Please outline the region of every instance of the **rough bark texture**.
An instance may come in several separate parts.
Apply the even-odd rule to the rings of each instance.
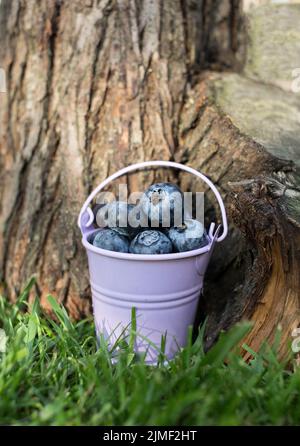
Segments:
[[[7,71],[8,93],[1,97],[1,271],[11,295],[16,296],[27,277],[36,272],[42,300],[49,293],[55,293],[67,306],[73,315],[78,317],[88,311],[90,304],[87,274],[83,272],[82,263],[85,258],[75,222],[79,207],[90,190],[110,173],[128,164],[146,159],[172,159],[176,150],[179,120],[191,75],[201,65],[206,65],[212,46],[218,47],[219,29],[227,26],[227,33],[218,54],[214,52],[217,61],[222,59],[222,52],[235,54],[231,41],[237,33],[237,24],[232,27],[231,20],[239,13],[235,2],[161,1],[146,0],[142,1],[54,1],[15,0],[1,2],[1,64]]]
[[[203,73],[204,69],[241,71],[245,44],[240,2],[235,0],[160,0],[94,0],[66,1],[3,0],[0,14],[0,64],[7,72],[7,95],[1,95],[0,120],[0,265],[2,278],[13,300],[30,275],[36,274],[39,294],[43,303],[47,294],[52,293],[78,318],[90,312],[90,294],[85,256],[76,225],[80,205],[92,188],[111,173],[125,165],[148,159],[173,159],[196,167],[211,177],[225,197],[232,216],[231,233],[223,248],[216,251],[207,279],[201,314],[208,315],[207,347],[215,340],[219,332],[245,316],[256,323],[247,340],[256,349],[263,340],[271,340],[278,324],[282,326],[284,342],[292,329],[299,321],[299,250],[299,211],[295,203],[299,193],[299,181],[295,165],[288,160],[297,152],[295,143],[296,122],[285,136],[291,148],[285,160],[281,159],[280,143],[257,134],[257,124],[248,127],[236,118],[232,104],[224,92],[242,82],[253,82],[240,75]],[[131,190],[138,189],[144,181],[155,177],[134,175],[128,179]],[[185,188],[195,188],[194,181],[185,175],[178,175],[174,177]],[[249,93],[240,94],[235,90],[238,102]],[[206,215],[214,215],[209,201]],[[290,98],[291,113],[297,106]],[[233,83],[231,76],[240,76]]]

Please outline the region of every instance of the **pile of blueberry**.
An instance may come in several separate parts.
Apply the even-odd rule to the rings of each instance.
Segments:
[[[206,246],[209,242],[204,226],[197,220],[189,218],[184,219],[183,193],[177,186],[170,183],[157,183],[150,186],[144,193],[139,203],[134,205],[119,201],[115,201],[102,205],[96,204],[93,208],[96,224],[100,228],[89,237],[89,242],[96,247],[112,251],[139,254],[163,254],[193,250]],[[135,225],[138,218],[139,225]],[[181,224],[175,224],[180,220]]]

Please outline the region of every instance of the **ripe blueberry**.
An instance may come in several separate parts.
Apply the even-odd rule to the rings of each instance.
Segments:
[[[168,237],[160,231],[148,230],[144,230],[137,235],[132,241],[130,245],[129,252],[136,254],[164,254],[172,252],[172,244]]]
[[[98,231],[94,237],[92,242],[93,246],[107,250],[120,252],[127,253],[129,252],[129,242],[128,238],[120,234],[114,230],[109,228],[103,228]]]
[[[150,227],[168,227],[176,225],[177,226],[182,224],[183,220],[183,194],[179,187],[170,183],[157,183],[150,186],[144,193],[140,202],[140,207],[142,211],[148,218]]]
[[[178,227],[174,227],[170,228],[167,235],[172,242],[174,247],[174,251],[181,252],[188,251],[200,248],[206,246],[209,242],[208,238],[203,225],[199,221],[191,219],[186,219],[183,225]]]

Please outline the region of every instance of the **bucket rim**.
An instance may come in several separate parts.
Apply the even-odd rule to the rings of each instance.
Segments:
[[[177,260],[185,258],[193,257],[208,253],[211,249],[213,244],[213,239],[208,235],[209,240],[209,244],[201,248],[193,250],[176,253],[162,254],[141,254],[125,253],[114,251],[107,250],[93,246],[90,242],[88,242],[87,238],[91,233],[87,234],[84,234],[82,238],[82,243],[86,250],[108,257],[115,258],[122,260],[132,260],[136,261],[140,260],[145,261],[152,261],[173,260]]]

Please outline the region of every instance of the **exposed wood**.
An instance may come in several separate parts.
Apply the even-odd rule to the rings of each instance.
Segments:
[[[208,348],[215,340],[221,330],[227,329],[234,323],[244,318],[254,321],[254,327],[246,341],[256,350],[263,341],[273,342],[276,329],[281,326],[282,332],[281,353],[286,353],[287,339],[291,339],[292,329],[300,324],[299,279],[299,236],[300,214],[299,201],[300,185],[298,168],[293,162],[278,157],[279,145],[275,146],[275,139],[269,147],[263,146],[256,141],[260,137],[255,131],[254,121],[259,120],[259,108],[252,116],[250,108],[254,108],[255,101],[250,101],[248,113],[248,130],[253,136],[242,132],[234,117],[247,112],[242,101],[244,90],[240,87],[246,80],[235,75],[217,75],[208,73],[194,87],[189,96],[182,116],[180,145],[182,150],[177,152],[178,160],[187,161],[189,165],[206,172],[226,197],[231,219],[231,234],[229,238],[215,254],[209,269],[201,309],[203,314],[208,317],[206,344]],[[229,95],[236,113],[232,113],[230,100],[222,101],[216,91],[228,87],[228,83],[236,90],[241,91],[241,96],[237,98],[237,93]],[[282,153],[286,155],[285,140],[288,145],[291,139],[289,131],[293,132],[292,128],[282,129],[281,135]],[[181,182],[183,187],[192,190],[200,187],[194,180],[184,175]],[[259,94],[262,102],[271,109],[268,101],[276,99],[276,95],[270,95],[266,88],[263,97]],[[248,102],[256,90],[248,90]],[[207,214],[211,215],[211,206],[208,202]],[[294,112],[295,105],[292,101],[290,112]],[[231,113],[231,117],[225,115],[226,111]],[[274,120],[274,125],[279,125],[278,121]]]

